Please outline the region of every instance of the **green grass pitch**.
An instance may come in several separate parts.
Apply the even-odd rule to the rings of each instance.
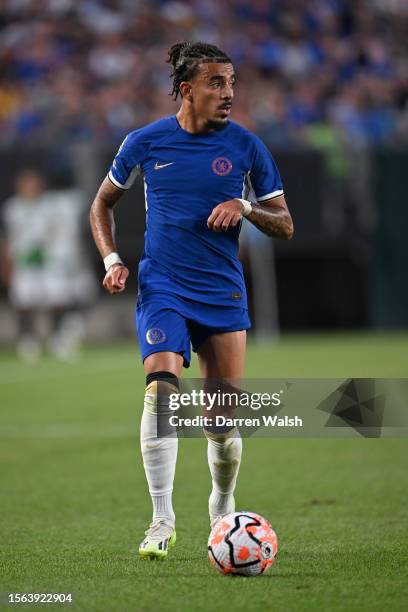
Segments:
[[[407,519],[408,441],[404,439],[246,439],[237,495],[237,509],[255,510],[270,519],[278,535],[280,548],[277,561],[268,574],[259,578],[223,577],[208,564],[206,549],[208,533],[207,499],[210,485],[204,439],[182,439],[180,445],[175,490],[178,542],[166,562],[139,561],[136,550],[150,519],[150,503],[141,463],[137,432],[142,406],[144,376],[133,344],[88,349],[77,363],[66,365],[47,359],[31,367],[20,365],[9,352],[0,355],[0,467],[1,471],[0,558],[0,592],[72,592],[76,603],[71,609],[98,612],[169,610],[173,611],[256,610],[406,610],[408,605],[408,528]],[[403,334],[381,335],[346,335],[287,336],[277,345],[248,346],[247,377],[408,377],[408,336]],[[197,376],[196,365],[186,375]]]

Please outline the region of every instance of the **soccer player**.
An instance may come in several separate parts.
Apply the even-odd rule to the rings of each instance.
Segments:
[[[95,292],[96,284],[82,252],[80,230],[84,209],[82,193],[75,189],[52,191],[46,187],[45,178],[38,170],[26,168],[16,174],[14,195],[4,202],[0,222],[0,275],[9,289],[10,302],[15,312],[17,325],[17,355],[28,363],[38,360],[42,349],[42,336],[35,321],[40,312],[44,312],[48,321],[47,347],[55,357],[64,360],[72,360],[78,351],[83,333],[83,323],[80,311]]]
[[[139,290],[136,312],[136,323],[146,378],[146,386],[141,428],[141,451],[153,507],[153,519],[139,550],[142,556],[165,557],[176,538],[172,494],[178,443],[177,437],[157,437],[157,414],[165,410],[163,393],[157,394],[158,384],[165,385],[168,393],[176,392],[183,365],[188,368],[190,360],[190,343],[197,354],[202,379],[242,379],[244,368],[246,331],[250,326],[242,269],[237,257],[239,232],[244,217],[267,235],[290,240],[294,227],[285,200],[280,176],[270,152],[258,137],[229,119],[234,93],[235,75],[231,60],[222,50],[211,44],[182,42],[171,46],[168,62],[173,66],[173,96],[181,98],[181,106],[176,115],[160,119],[127,135],[114,160],[108,175],[102,183],[91,207],[90,220],[94,238],[107,270],[102,286],[111,294],[123,291],[129,272],[115,250],[113,208],[123,192],[131,187],[137,174],[141,172],[145,187],[147,218],[144,250],[139,267]],[[209,500],[209,510],[211,525],[223,514],[235,511],[234,493],[242,452],[241,439],[236,429],[222,434],[205,431],[208,441],[208,459],[213,485]]]

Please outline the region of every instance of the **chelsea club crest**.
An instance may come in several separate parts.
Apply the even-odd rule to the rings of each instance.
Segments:
[[[232,168],[232,163],[228,158],[224,157],[218,157],[213,161],[211,166],[214,173],[220,176],[225,176],[229,174],[231,172]]]
[[[151,345],[158,344],[164,342],[166,338],[166,334],[165,333],[162,329],[158,328],[150,328],[146,333],[146,338],[147,342]]]

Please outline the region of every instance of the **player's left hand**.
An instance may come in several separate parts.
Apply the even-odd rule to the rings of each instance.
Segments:
[[[218,204],[212,211],[207,221],[207,226],[215,232],[227,231],[231,227],[235,227],[240,221],[242,219],[244,207],[242,203],[237,199],[233,199],[228,201]]]

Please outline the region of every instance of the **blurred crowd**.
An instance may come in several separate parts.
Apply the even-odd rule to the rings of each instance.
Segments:
[[[15,144],[59,142],[63,145],[83,140],[116,145],[128,131],[162,116],[176,112],[178,105],[171,97],[170,67],[166,62],[168,49],[175,42],[185,39],[215,43],[230,55],[237,71],[238,81],[232,118],[262,135],[271,146],[286,148],[302,145],[328,146],[336,137],[356,148],[408,141],[408,1],[399,0],[158,0],[0,0],[0,149]]]

